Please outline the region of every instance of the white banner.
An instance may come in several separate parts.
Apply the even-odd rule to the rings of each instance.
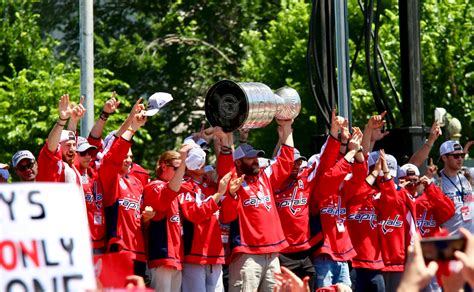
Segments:
[[[17,183],[13,184],[0,184],[0,291],[82,291],[96,288],[91,251],[90,238],[84,201],[76,185],[60,183]]]

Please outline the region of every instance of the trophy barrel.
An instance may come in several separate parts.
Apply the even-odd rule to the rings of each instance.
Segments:
[[[271,122],[276,113],[277,107],[275,98],[271,89],[263,83],[251,82],[238,83],[228,80],[223,80],[216,83],[208,90],[205,100],[205,108],[206,118],[212,126],[221,126],[225,132],[232,132],[240,128],[259,128],[264,127]]]

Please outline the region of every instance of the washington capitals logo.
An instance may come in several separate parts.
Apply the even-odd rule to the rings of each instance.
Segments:
[[[368,221],[372,229],[375,229],[377,226],[377,216],[373,210],[369,211],[363,211],[358,213],[350,214],[348,216],[348,220],[352,220],[357,221],[360,223],[362,223],[362,221]]]
[[[435,228],[437,225],[435,220],[433,219],[433,215],[431,215],[429,220],[426,219],[427,214],[427,210],[424,210],[423,215],[422,214],[421,218],[417,219],[417,225],[422,235],[424,235],[429,232],[430,227],[431,228]]]
[[[403,224],[403,221],[399,220],[400,215],[396,215],[394,219],[390,219],[390,217],[385,220],[381,221],[380,223],[382,230],[383,233],[386,234],[393,231],[393,230],[394,229],[389,227],[401,228]]]
[[[328,214],[334,216],[338,216],[345,215],[346,213],[346,208],[341,208],[341,197],[339,197],[337,207],[333,208],[334,207],[327,207],[321,208],[320,213],[323,214]]]
[[[307,198],[303,198],[303,193],[300,192],[299,198],[296,197],[298,193],[298,188],[294,188],[293,192],[292,193],[291,198],[283,200],[279,202],[275,202],[278,208],[282,208],[289,207],[290,212],[294,215],[301,211],[303,209],[300,207],[296,207],[299,206],[305,206],[307,203]]]
[[[267,203],[271,202],[270,201],[270,197],[268,195],[266,196],[262,196],[262,198],[258,197],[250,197],[250,198],[245,200],[243,203],[244,206],[252,206],[259,207],[260,204],[262,204],[269,212],[271,208],[271,205]]]

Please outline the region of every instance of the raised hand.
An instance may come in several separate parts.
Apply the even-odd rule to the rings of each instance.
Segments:
[[[79,120],[85,115],[86,110],[83,105],[85,98],[85,96],[81,96],[79,104],[72,106],[71,104],[71,119],[78,121]]]
[[[332,111],[331,120],[331,127],[330,132],[333,137],[337,137],[338,135],[339,130],[341,129],[345,120],[344,118],[336,115],[336,111],[335,107]]]
[[[134,105],[131,110],[128,117],[132,119],[134,118],[136,114],[140,113],[141,111],[145,110],[145,107],[143,103],[141,103],[143,100],[143,98],[139,98]]]
[[[354,150],[359,150],[363,135],[359,128],[353,128],[353,134],[350,141],[349,142],[348,147],[349,151]]]
[[[346,119],[345,118],[340,127],[341,135],[341,142],[343,143],[347,143],[351,137],[351,135],[348,126],[348,120]]]
[[[384,175],[388,173],[389,173],[389,169],[386,159],[385,155],[385,151],[382,149],[379,151],[380,155],[382,170],[384,174]]]
[[[110,114],[114,113],[118,107],[119,107],[120,103],[116,97],[116,93],[117,92],[113,91],[111,96],[110,99],[107,100],[102,109],[105,113]]]
[[[379,115],[375,115],[370,118],[367,124],[368,127],[372,129],[382,128],[383,127],[385,123],[384,116],[385,116],[387,112],[385,111]]]
[[[431,179],[435,176],[438,170],[438,167],[433,163],[433,159],[431,158],[430,158],[428,166],[426,172],[425,176]]]
[[[178,152],[180,153],[180,160],[181,158],[183,165],[185,160],[190,149],[194,147],[193,145],[187,144],[182,144]]]
[[[72,107],[70,103],[69,95],[67,94],[65,94],[61,96],[59,100],[58,109],[59,118],[62,120],[66,120],[70,118],[72,113]]]
[[[470,140],[472,141],[468,141],[465,145],[463,149],[463,152],[467,154],[469,153],[470,147],[474,144],[474,140]]]

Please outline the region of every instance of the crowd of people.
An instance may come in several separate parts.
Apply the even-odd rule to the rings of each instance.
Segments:
[[[372,152],[375,142],[383,138],[384,113],[371,117],[363,130],[356,127],[349,129],[347,120],[333,112],[329,135],[320,152],[307,159],[295,148],[291,120],[276,120],[278,140],[272,158],[247,143],[249,131],[241,130],[237,133],[226,133],[219,127],[202,129],[186,138],[179,149],[165,151],[157,159],[153,181],[147,170],[133,162],[133,136],[157,110],[146,109],[140,98],[120,127],[103,138],[103,129],[109,117],[120,104],[114,93],[105,104],[88,137],[77,136],[76,126],[85,113],[82,101],[74,105],[67,94],[60,97],[58,118],[37,158],[27,149],[13,154],[11,165],[18,179],[25,182],[63,182],[75,184],[82,192],[86,206],[93,254],[128,253],[132,255],[135,275],[143,277],[147,285],[157,291],[333,291],[410,291],[427,287],[428,291],[438,291],[441,285],[454,287],[449,275],[458,276],[456,284],[474,288],[474,262],[472,180],[461,168],[471,143],[463,147],[456,141],[449,140],[442,143],[439,151],[441,171],[430,161],[425,174],[420,173],[421,166],[425,164],[435,141],[441,136],[441,127],[435,122],[426,143],[411,157],[409,163],[399,166],[395,157],[382,150]],[[460,232],[469,239],[465,252],[458,251],[456,255],[462,264],[456,271],[446,268],[442,277],[434,277],[433,263],[426,268],[419,246],[419,238]],[[0,177],[8,178],[8,164],[0,164]],[[216,156],[215,164],[209,164],[210,153]],[[239,143],[234,146],[234,137],[239,136]]]

